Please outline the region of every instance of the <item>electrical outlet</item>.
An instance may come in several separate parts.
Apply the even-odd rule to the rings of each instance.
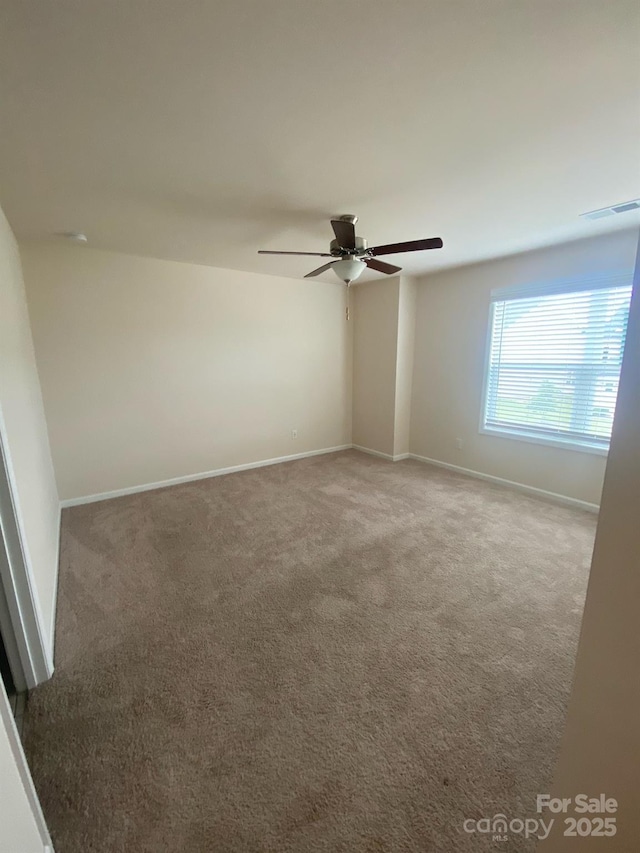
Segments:
[[[297,429],[292,429],[291,432],[291,439],[295,440],[296,439],[298,438],[298,433]]]
[[[459,449],[459,450],[463,448],[463,439],[459,438],[456,438],[455,443],[457,449]]]

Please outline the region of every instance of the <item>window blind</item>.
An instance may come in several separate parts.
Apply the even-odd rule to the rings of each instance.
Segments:
[[[485,390],[484,429],[513,435],[607,449],[610,440],[628,317],[631,288],[631,275],[604,280],[521,286],[510,291],[500,290],[492,294],[491,333]]]

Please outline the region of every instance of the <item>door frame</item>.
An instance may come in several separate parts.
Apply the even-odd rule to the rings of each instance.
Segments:
[[[10,747],[34,822],[41,839],[43,853],[54,853],[53,846],[50,835],[31,775],[3,684],[0,680],[0,727],[4,728]]]
[[[50,678],[53,673],[53,664],[48,655],[41,616],[34,589],[30,564],[21,532],[20,518],[14,497],[16,493],[13,483],[11,460],[9,455],[4,422],[0,408],[0,627],[16,689],[32,688]]]

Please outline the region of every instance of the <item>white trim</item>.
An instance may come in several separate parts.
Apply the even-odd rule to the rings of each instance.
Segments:
[[[24,789],[29,806],[43,846],[43,853],[54,853],[51,839],[26,759],[23,748],[3,684],[0,681],[0,725],[5,729],[11,752],[17,768],[19,777]]]
[[[14,617],[14,629],[18,643],[24,649],[23,664],[25,680],[29,689],[49,679],[53,673],[52,650],[48,648],[45,636],[45,627],[38,596],[35,589],[34,574],[22,515],[19,510],[17,484],[8,442],[5,421],[0,406],[0,464],[4,470],[0,473],[3,483],[2,488],[3,496],[7,489],[6,502],[3,498],[4,512],[0,518],[6,551],[8,575],[4,583],[4,589],[10,609]]]
[[[459,473],[464,475],[494,483],[532,495],[545,498],[553,502],[586,510],[595,513],[599,512],[599,505],[579,500],[574,498],[527,485],[462,467],[438,460],[410,453],[410,458],[423,463],[429,464]]]
[[[528,280],[514,284],[492,289],[490,295],[491,302],[530,298],[538,296],[556,295],[630,286],[633,282],[633,269],[624,268],[606,273],[602,273],[591,276],[583,276],[540,281],[536,279],[532,281]]]
[[[393,455],[384,453],[380,451],[362,446],[354,444],[351,445],[352,449],[387,460],[388,461],[396,461]]]
[[[392,462],[410,459],[454,471],[465,475],[495,483],[521,491],[546,498],[555,502],[576,507],[597,513],[600,505],[587,502],[524,484],[465,468],[449,463],[411,453],[393,455],[355,444],[346,444],[339,446],[268,459],[165,480],[62,501],[61,507],[66,508],[110,499],[210,478],[326,454],[352,449]]]
[[[522,441],[529,443],[555,447],[570,451],[583,452],[596,455],[607,456],[610,448],[576,440],[564,439],[560,436],[548,437],[540,433],[522,431],[522,432],[494,427],[481,425],[479,432],[481,434]]]
[[[495,303],[490,301],[489,306],[488,326],[485,338],[485,342],[481,396],[480,401],[479,428],[479,432],[482,433],[486,419],[488,404],[489,373],[492,344],[495,309]]]
[[[162,481],[139,485],[97,494],[63,500],[61,504],[62,508],[66,508],[110,499],[114,498],[191,482],[257,468],[264,467],[305,458],[351,449],[351,443],[338,446],[309,451],[296,454],[257,461],[169,479]]]
[[[353,444],[350,447],[361,452],[381,458],[390,461],[395,462],[410,458],[410,453],[406,453],[394,455],[387,454],[377,450]]]

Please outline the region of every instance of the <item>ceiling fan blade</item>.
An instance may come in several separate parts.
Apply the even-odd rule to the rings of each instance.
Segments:
[[[391,274],[399,272],[403,268],[370,258],[364,258],[364,262],[367,267],[386,274]]]
[[[324,257],[335,257],[330,253],[306,252],[284,251],[258,250],[258,254],[285,255],[311,256]]]
[[[331,224],[337,241],[339,246],[344,249],[356,249],[356,244],[355,223],[341,219],[332,219]]]
[[[322,273],[331,268],[334,264],[339,261],[333,261],[320,267],[305,275],[304,278],[314,277]]]
[[[368,250],[371,255],[375,256],[432,249],[438,249],[443,247],[443,242],[441,238],[429,238],[425,239],[372,247]]]

